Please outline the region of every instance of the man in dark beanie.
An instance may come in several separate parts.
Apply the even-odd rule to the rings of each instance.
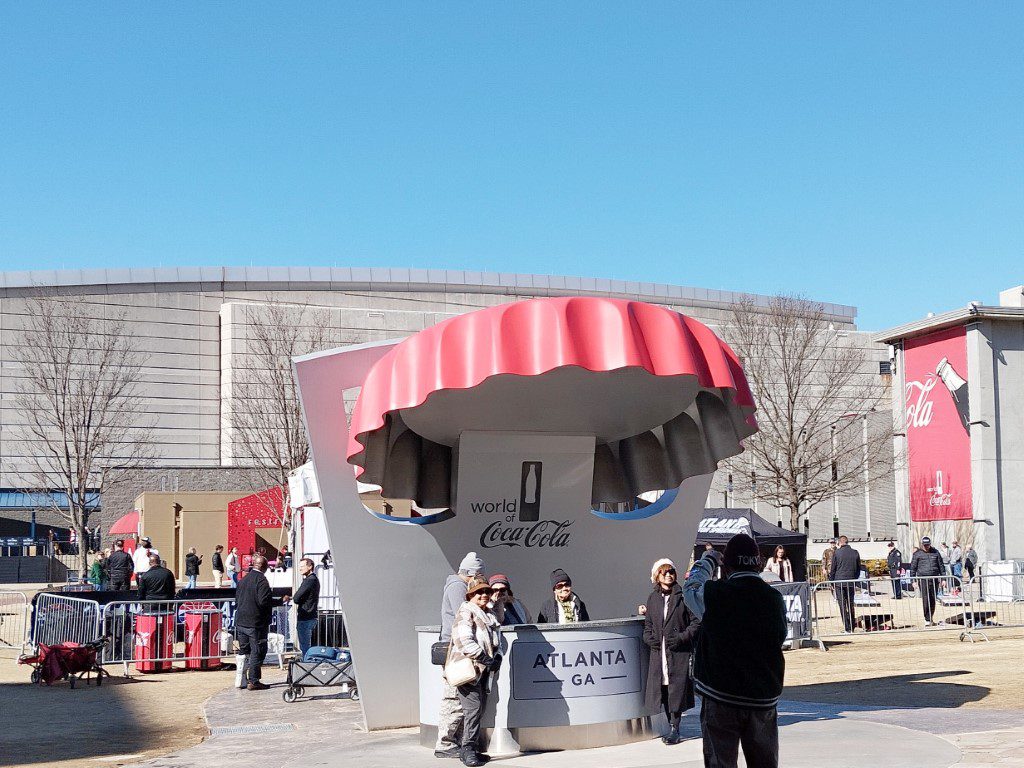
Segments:
[[[694,564],[684,586],[684,603],[702,622],[696,651],[694,673],[695,689],[702,699],[701,720],[705,768],[736,768],[740,745],[749,768],[778,768],[778,741],[777,704],[783,688],[784,668],[782,645],[786,639],[788,626],[782,594],[760,578],[761,560],[756,542],[747,534],[736,534],[726,546],[722,566],[723,580],[714,582],[713,573],[718,563],[711,553],[707,553]]]
[[[564,624],[590,620],[586,606],[578,595],[574,594],[571,579],[563,569],[556,569],[551,574],[552,596],[543,603],[537,618],[537,624],[552,623]]]

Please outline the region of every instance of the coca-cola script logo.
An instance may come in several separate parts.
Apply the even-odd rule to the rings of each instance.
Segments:
[[[911,381],[906,383],[906,417],[908,426],[916,428],[926,427],[931,423],[933,412],[933,404],[930,399],[932,391],[938,381],[936,377],[929,375],[924,383],[917,381]]]
[[[572,521],[563,521],[547,520],[528,524],[510,523],[500,520],[495,520],[484,529],[480,536],[480,544],[482,548],[509,547],[517,547],[521,546],[529,548],[541,547],[564,548],[570,543]]]

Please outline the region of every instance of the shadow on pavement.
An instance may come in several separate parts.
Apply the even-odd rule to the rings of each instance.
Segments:
[[[954,708],[984,699],[991,691],[989,687],[952,682],[942,682],[939,678],[949,678],[970,674],[966,669],[953,671],[892,675],[849,681],[821,683],[786,687],[783,694],[784,700],[844,705],[879,709],[892,708]]]
[[[174,696],[168,691],[167,699],[154,707],[154,699],[160,700],[159,686],[165,682],[158,678],[127,678],[115,676],[105,679],[100,687],[79,682],[73,690],[65,680],[48,687],[24,682],[0,682],[0,708],[3,712],[3,727],[0,733],[0,766],[26,765],[145,753],[176,743],[187,744],[205,737],[205,727],[198,733],[182,722],[181,711],[189,704],[178,701],[176,718]],[[141,688],[151,692],[141,706],[136,697]]]

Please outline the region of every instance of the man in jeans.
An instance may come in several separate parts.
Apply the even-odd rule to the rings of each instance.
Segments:
[[[761,560],[756,542],[747,534],[736,534],[726,546],[722,566],[723,580],[713,581],[713,574],[718,563],[714,553],[706,553],[693,566],[683,588],[684,604],[702,622],[694,659],[694,685],[703,702],[700,717],[705,768],[736,768],[741,745],[748,768],[777,768],[779,757],[777,703],[782,693],[785,665],[782,649],[789,628],[782,594],[760,578]]]
[[[314,562],[308,558],[304,558],[299,561],[298,570],[303,579],[292,599],[296,606],[296,626],[301,654],[303,658],[312,644],[312,634],[317,623],[320,583],[314,571]]]
[[[265,575],[268,565],[267,559],[261,555],[254,555],[252,561],[252,569],[240,583],[236,595],[235,630],[241,654],[246,657],[243,680],[247,680],[247,690],[266,690],[269,686],[261,682],[261,667],[268,651],[268,637],[273,607],[275,602],[270,585]]]
[[[197,581],[199,576],[202,557],[197,555],[197,551],[195,547],[191,547],[185,557],[185,574],[188,580],[188,589],[195,589],[197,586]]]

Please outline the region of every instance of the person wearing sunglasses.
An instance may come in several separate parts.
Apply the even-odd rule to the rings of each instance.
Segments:
[[[514,597],[508,578],[503,574],[495,574],[490,577],[489,582],[492,592],[491,608],[501,625],[508,626],[532,623],[532,619],[528,610],[522,602]]]
[[[683,712],[693,707],[695,703],[693,684],[689,673],[690,659],[701,623],[685,606],[674,563],[666,557],[654,563],[651,572],[651,580],[654,586],[646,604],[643,638],[650,651],[645,703],[649,710],[663,709],[669,724],[669,732],[663,736],[663,742],[669,746],[680,743],[679,725]]]
[[[456,662],[462,659],[471,659],[476,669],[475,679],[460,683],[456,688],[463,716],[458,756],[464,765],[470,768],[483,765],[485,761],[480,758],[480,722],[489,689],[489,676],[498,672],[501,664],[499,622],[490,609],[491,591],[488,581],[481,577],[474,577],[467,586],[466,599],[456,613],[453,626],[448,661]]]
[[[561,624],[581,622],[590,620],[587,609],[581,598],[574,593],[571,579],[563,569],[557,569],[551,573],[552,597],[548,598],[543,604],[537,618],[537,624],[552,623]]]

